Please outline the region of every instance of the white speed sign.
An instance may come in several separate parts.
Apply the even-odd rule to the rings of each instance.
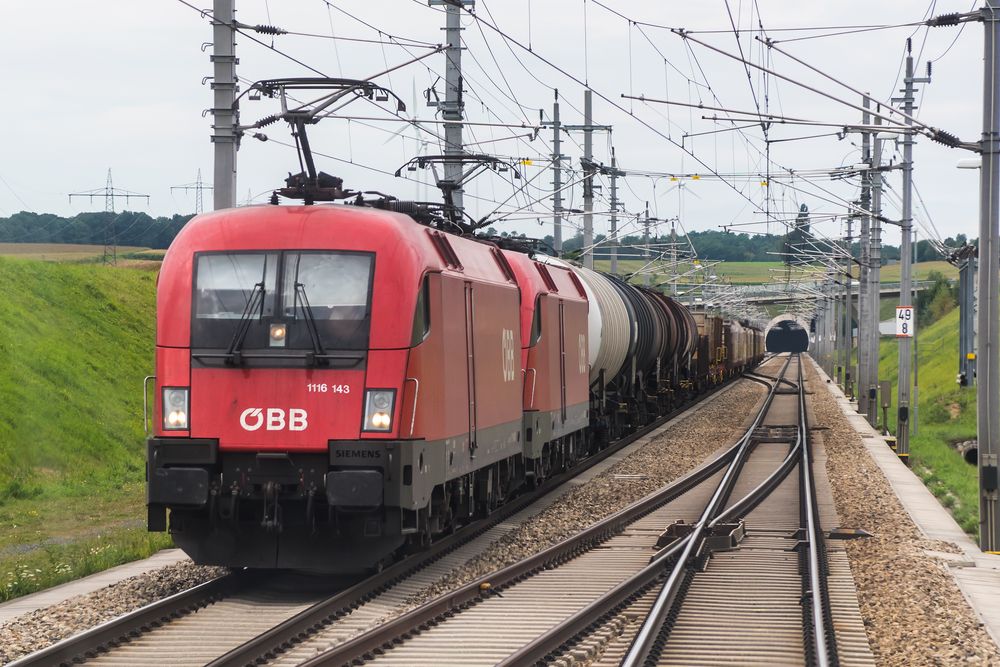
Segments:
[[[900,306],[896,308],[896,337],[914,337],[916,322],[915,314],[915,310],[913,306]]]

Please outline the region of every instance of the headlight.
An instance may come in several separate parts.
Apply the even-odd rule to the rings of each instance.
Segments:
[[[366,390],[363,431],[389,432],[392,428],[392,418],[394,406],[395,389]]]
[[[269,328],[269,343],[271,347],[285,347],[287,332],[287,326],[283,323],[272,323]]]
[[[163,430],[188,430],[189,426],[188,420],[189,406],[189,388],[163,388],[163,399],[162,404]]]

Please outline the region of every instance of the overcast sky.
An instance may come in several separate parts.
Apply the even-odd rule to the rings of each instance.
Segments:
[[[709,2],[591,0],[480,0],[464,23],[467,119],[487,124],[536,124],[542,108],[549,119],[554,87],[559,89],[564,123],[582,123],[583,80],[594,90],[594,122],[613,126],[613,132],[595,135],[595,159],[606,163],[613,142],[620,167],[629,171],[704,175],[695,181],[630,175],[620,187],[625,208],[633,216],[648,202],[659,218],[679,217],[687,230],[717,229],[722,225],[764,222],[763,208],[782,215],[805,202],[815,214],[844,215],[843,199],[857,198],[857,181],[835,183],[813,173],[859,162],[858,134],[839,139],[833,126],[772,125],[769,140],[825,134],[812,139],[771,143],[769,159],[761,127],[732,131],[733,123],[701,119],[718,113],[621,99],[622,93],[750,111],[757,110],[835,124],[860,123],[859,111],[743,65],[672,33],[667,26],[703,32],[691,36],[782,74],[857,105],[859,96],[757,42],[760,27],[784,49],[835,78],[886,102],[902,84],[900,69],[906,38],[912,35],[918,73],[933,59],[933,83],[920,86],[918,119],[969,141],[978,141],[982,127],[982,23],[940,28],[902,27],[791,41],[834,32],[829,26],[890,25],[918,22],[927,16],[971,10],[969,0],[796,2],[780,0]],[[211,181],[212,159],[209,74],[212,31],[207,19],[178,0],[53,0],[47,3],[5,0],[2,12],[5,34],[0,47],[7,82],[0,182],[0,216],[23,210],[64,214],[103,209],[103,197],[69,201],[68,193],[103,188],[109,167],[116,187],[150,195],[150,199],[115,205],[156,215],[193,212],[194,194],[170,189],[194,181],[198,170]],[[428,51],[418,44],[442,42],[444,14],[419,0],[236,0],[239,20],[249,24],[267,23],[314,36],[288,35],[273,38],[274,47],[329,76],[364,78]],[[430,174],[403,171],[408,181],[390,175],[414,154],[440,152],[434,124],[422,132],[392,119],[385,106],[356,101],[339,113],[384,120],[328,119],[311,131],[319,169],[342,177],[349,188],[387,192],[405,198],[436,198],[436,191],[413,180]],[[507,215],[496,227],[540,236],[551,232],[548,162],[551,130],[531,140],[529,129],[478,126],[465,132],[475,151],[531,160],[520,183],[503,174],[482,177],[468,186],[467,206],[476,217]],[[977,235],[978,172],[954,168],[971,154],[920,139],[914,152],[918,220],[935,223],[942,236]],[[245,137],[238,158],[238,200],[260,203],[298,166],[287,126],[267,127],[268,143]],[[404,116],[435,120],[422,95],[432,86],[443,96],[444,54],[437,54],[377,80],[408,103]],[[243,80],[316,75],[302,66],[249,38],[238,36],[239,74]],[[247,124],[278,110],[275,100],[243,101],[240,122]],[[759,175],[786,169],[805,170],[809,178],[771,178],[771,205],[767,206]],[[563,152],[578,169],[583,135],[564,135]],[[825,234],[840,235],[842,218],[821,223]],[[569,208],[583,207],[580,187],[567,193]],[[886,216],[898,219],[895,194],[888,193]],[[533,51],[528,52],[488,27],[492,24]],[[596,232],[607,230],[607,216],[597,216]],[[899,173],[892,173],[888,184],[899,193]],[[889,230],[886,242],[898,243],[898,232]],[[729,17],[742,31],[738,43]],[[765,231],[763,224],[742,229]]]

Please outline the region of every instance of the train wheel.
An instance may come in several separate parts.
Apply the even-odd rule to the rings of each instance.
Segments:
[[[390,562],[391,564],[391,560],[387,557],[378,560],[373,566],[369,568],[371,574],[376,575],[381,573]]]
[[[404,548],[407,553],[415,553],[424,550],[432,544],[433,540],[431,525],[428,514],[428,508],[418,510],[418,523],[417,532],[408,536]]]
[[[536,489],[544,482],[548,475],[546,460],[547,451],[544,448],[542,454],[538,459],[529,462],[530,470],[526,477],[527,484],[530,489]]]

